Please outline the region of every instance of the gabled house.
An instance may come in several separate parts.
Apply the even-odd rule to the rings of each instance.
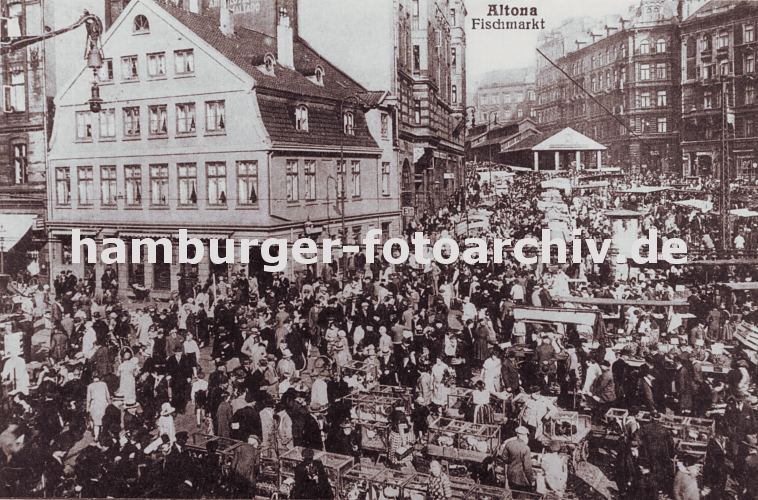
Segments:
[[[73,227],[88,231],[97,240],[107,237],[175,237],[181,227],[205,241],[212,238],[288,238],[291,242],[307,233],[312,238],[337,237],[344,225],[347,242],[360,239],[373,226],[387,234],[399,230],[399,194],[391,140],[394,134],[383,109],[385,92],[370,92],[319,54],[297,35],[296,20],[291,20],[282,0],[268,34],[235,25],[235,17],[224,0],[219,8],[186,10],[171,0],[131,0],[103,37],[104,66],[96,76],[85,67],[56,98],[57,115],[49,158],[48,188],[50,195],[49,218],[53,275],[64,268],[95,274],[98,285],[103,266],[70,264],[70,234]],[[137,282],[158,292],[176,289],[179,274],[202,281],[234,271],[231,265],[198,264],[181,266],[173,264],[130,264],[119,268],[120,291]],[[100,113],[91,113],[87,104],[94,81],[104,102]],[[259,255],[254,255],[245,271],[267,281]]]

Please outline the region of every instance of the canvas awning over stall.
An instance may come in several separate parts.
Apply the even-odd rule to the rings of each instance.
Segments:
[[[677,201],[673,204],[694,208],[703,212],[710,212],[713,208],[713,202],[705,200],[691,199],[687,200]]]
[[[0,217],[0,239],[2,239],[2,251],[8,252],[31,231],[35,224],[37,216],[32,214],[2,214]]]

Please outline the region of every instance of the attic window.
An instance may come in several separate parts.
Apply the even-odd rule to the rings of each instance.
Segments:
[[[149,22],[146,16],[140,14],[134,18],[133,29],[133,33],[148,33],[150,28],[149,26]]]
[[[266,54],[264,58],[264,65],[265,71],[269,73],[273,73],[275,60],[272,54]]]
[[[308,108],[304,105],[299,105],[295,110],[295,121],[296,129],[300,131],[308,131]]]
[[[349,135],[355,135],[354,126],[354,114],[348,111],[343,114],[343,130],[344,134]]]
[[[315,80],[317,84],[322,85],[323,85],[324,74],[324,70],[321,66],[317,66],[315,70]]]

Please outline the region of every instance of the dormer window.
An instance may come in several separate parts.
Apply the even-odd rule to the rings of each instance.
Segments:
[[[315,70],[315,80],[317,84],[322,85],[323,85],[324,75],[324,71],[322,67],[321,66],[317,66]]]
[[[343,130],[344,134],[349,135],[355,135],[354,126],[354,114],[348,111],[343,114]]]
[[[133,29],[133,33],[148,33],[150,28],[148,19],[143,15],[139,14],[134,18]]]
[[[308,131],[308,108],[304,105],[299,105],[295,111],[295,126],[298,131]]]
[[[274,70],[275,59],[274,59],[273,55],[269,54],[266,54],[264,58],[264,68],[267,73],[272,74],[273,74]]]

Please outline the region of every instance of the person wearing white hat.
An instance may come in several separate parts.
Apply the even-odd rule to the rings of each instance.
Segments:
[[[294,375],[296,371],[296,367],[292,358],[292,353],[286,346],[282,350],[282,358],[277,364],[277,371],[280,377],[290,378]]]

